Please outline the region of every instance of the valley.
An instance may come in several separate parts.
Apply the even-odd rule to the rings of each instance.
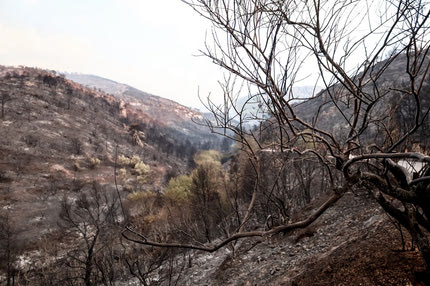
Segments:
[[[139,1],[56,1],[16,0],[0,2],[0,171],[0,286],[180,286],[230,286],[386,285],[419,286],[430,284],[430,1],[296,1],[191,0]],[[190,107],[205,106],[205,111]]]

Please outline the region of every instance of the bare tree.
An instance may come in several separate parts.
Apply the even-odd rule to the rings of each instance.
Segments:
[[[66,96],[67,110],[70,110],[72,101],[74,96],[73,91],[74,90],[70,87],[67,87],[65,93]]]
[[[18,232],[13,226],[13,222],[8,214],[0,213],[0,230],[1,228],[0,237],[0,273],[3,272],[5,278],[4,285],[10,286],[11,285],[15,285],[15,278],[19,270],[16,264],[19,252],[19,248],[17,240]],[[0,284],[2,281],[0,277]]]
[[[79,138],[73,137],[70,139],[71,151],[76,155],[81,155],[83,151],[83,144]]]
[[[116,196],[109,192],[103,189],[95,182],[88,195],[83,191],[74,203],[64,198],[62,204],[62,209],[60,215],[60,224],[63,228],[68,230],[67,237],[76,235],[78,244],[67,253],[67,257],[65,264],[70,270],[70,280],[82,280],[85,285],[94,285],[101,281],[104,285],[109,285],[115,278],[112,272],[114,271],[113,267],[106,267],[106,265],[112,265],[111,261],[106,258],[112,250],[111,244],[113,240],[112,233],[113,227],[118,224],[121,218],[120,211],[120,207]]]
[[[206,122],[213,132],[221,134],[235,141],[246,154],[253,169],[255,180],[247,211],[243,213],[240,226],[235,233],[218,244],[208,246],[150,241],[129,227],[122,233],[127,238],[141,244],[165,247],[181,247],[212,251],[240,238],[256,236],[268,236],[308,226],[352,187],[367,187],[384,210],[404,226],[415,240],[430,271],[430,249],[426,234],[430,231],[430,196],[428,190],[430,179],[430,168],[424,168],[416,173],[414,179],[401,165],[402,161],[413,160],[430,163],[430,157],[418,152],[405,152],[408,143],[429,121],[430,102],[428,98],[429,86],[428,74],[430,66],[428,26],[430,11],[427,1],[331,1],[260,0],[252,1],[230,0],[190,0],[185,2],[201,15],[212,23],[212,39],[206,43],[203,54],[226,71],[225,81],[221,83],[225,103],[218,105],[209,97],[206,105],[216,120]],[[264,152],[312,157],[322,164],[332,195],[314,213],[304,220],[274,227],[268,230],[247,231],[246,225],[254,209],[257,195],[261,192],[261,165]],[[307,101],[297,97],[293,88],[310,74],[309,69],[317,72],[319,82],[325,86],[325,90]],[[246,123],[265,120],[257,129],[246,128]],[[407,108],[410,115],[400,124],[399,117]],[[248,112],[247,106],[258,105],[257,111]],[[245,104],[239,104],[238,99],[246,94]],[[399,79],[392,76],[400,74],[405,74]]]
[[[5,107],[6,103],[12,99],[9,92],[2,91],[1,94],[1,118],[4,119]]]
[[[128,245],[124,245],[125,250],[124,257],[125,264],[126,264],[130,274],[138,280],[140,284],[145,286],[152,285],[178,285],[178,282],[181,277],[187,256],[185,252],[181,258],[177,252],[171,249],[150,248],[146,247],[139,247]]]

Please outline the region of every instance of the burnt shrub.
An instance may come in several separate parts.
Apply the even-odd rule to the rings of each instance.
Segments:
[[[36,135],[30,134],[29,134],[22,137],[21,140],[22,141],[29,147],[36,147],[39,143],[40,140],[39,139]]]

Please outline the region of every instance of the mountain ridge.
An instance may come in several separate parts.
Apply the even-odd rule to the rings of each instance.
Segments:
[[[213,148],[217,148],[221,140],[220,138],[210,133],[210,131],[204,123],[204,114],[194,109],[185,106],[172,100],[168,99],[142,91],[134,87],[95,75],[65,73],[65,77],[80,84],[95,88],[114,95],[117,98],[124,101],[125,107],[131,115],[129,117],[130,122],[137,121],[145,121],[151,124],[163,125],[169,129],[169,132],[176,134],[184,140],[189,140],[192,142],[204,142],[205,145],[209,144]]]
[[[91,74],[75,73],[63,73],[65,76],[67,78],[78,83],[91,88],[96,88],[101,90],[107,93],[112,94],[121,99],[127,99],[127,101],[143,100],[147,102],[153,101],[171,105],[176,105],[188,109],[193,112],[195,116],[199,116],[201,113],[194,108],[188,107],[173,100],[146,92],[127,84],[121,83],[114,80]]]

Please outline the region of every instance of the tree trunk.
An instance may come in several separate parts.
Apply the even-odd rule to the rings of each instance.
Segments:
[[[5,103],[3,99],[2,101],[1,106],[1,117],[3,120],[4,116],[4,107]]]

